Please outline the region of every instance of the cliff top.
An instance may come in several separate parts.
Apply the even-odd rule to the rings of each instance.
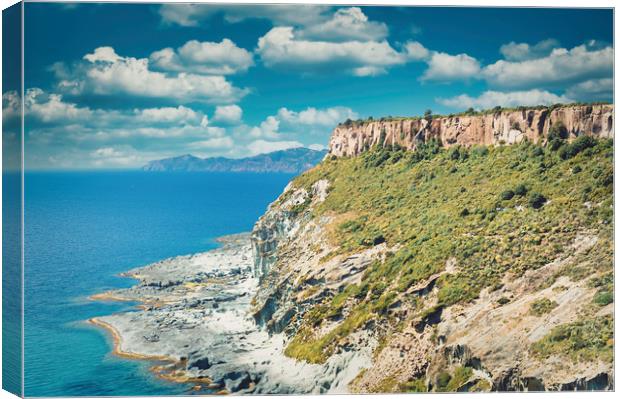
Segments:
[[[532,110],[544,110],[551,111],[562,108],[567,108],[585,106],[608,105],[613,105],[612,103],[604,102],[592,102],[586,103],[577,102],[573,103],[559,103],[551,105],[522,106],[512,107],[504,107],[498,106],[491,108],[480,110],[470,108],[464,111],[458,113],[442,114],[434,114],[430,109],[426,111],[424,115],[420,116],[392,116],[390,115],[375,119],[370,115],[368,118],[355,120],[348,119],[337,126],[345,126],[360,125],[366,123],[379,121],[381,122],[386,121],[388,122],[393,121],[416,120],[425,119],[429,117],[434,118],[449,118],[467,116],[491,115],[506,112],[510,112]]]

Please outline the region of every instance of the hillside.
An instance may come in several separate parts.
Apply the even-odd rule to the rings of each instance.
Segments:
[[[198,172],[251,172],[260,173],[273,172],[298,174],[316,165],[325,155],[327,151],[319,151],[306,148],[293,148],[245,158],[235,159],[222,157],[202,158],[188,155],[152,161],[145,165],[141,170],[152,172],[177,172],[181,171]]]
[[[256,275],[260,277],[260,289],[254,300],[255,319],[274,333],[283,332],[287,337],[285,355],[311,363],[324,364],[337,354],[372,349],[372,359],[349,384],[350,391],[364,392],[612,389],[613,377],[613,121],[599,115],[613,115],[612,105],[602,110],[585,110],[577,120],[584,122],[578,130],[556,114],[544,118],[549,126],[517,139],[486,141],[486,135],[472,136],[474,130],[460,129],[449,143],[444,133],[424,135],[409,141],[407,130],[383,130],[377,121],[337,128],[331,141],[330,155],[319,165],[296,178],[256,224],[253,233]],[[530,132],[523,124],[518,126],[507,116],[508,131]],[[468,121],[469,126],[488,126],[485,115]],[[528,121],[529,111],[520,111]],[[564,110],[562,116],[578,112]]]

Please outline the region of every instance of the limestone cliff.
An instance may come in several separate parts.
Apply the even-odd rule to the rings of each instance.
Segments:
[[[357,359],[352,367],[337,363],[350,374],[339,379],[353,392],[557,390],[613,389],[613,105],[593,105],[505,111],[494,114],[433,119],[430,125],[423,119],[353,123],[336,127],[329,146],[332,156],[294,180],[255,225],[252,235],[256,276],[260,277],[260,288],[253,300],[254,319],[272,333],[285,333],[287,356],[311,363],[331,364],[336,357]],[[546,143],[550,127],[559,120],[565,127],[566,136],[556,143]],[[444,148],[436,147],[417,157],[416,145],[439,137]],[[379,137],[385,137],[384,146],[375,146]]]
[[[475,115],[436,117],[429,121],[423,118],[408,118],[393,120],[354,122],[337,126],[333,131],[329,144],[329,154],[337,156],[354,156],[377,144],[392,145],[396,144],[411,150],[421,143],[433,138],[439,139],[444,146],[459,145],[469,146],[474,145],[490,145],[518,143],[526,138],[533,142],[543,141],[554,123],[561,122],[566,128],[568,134],[572,137],[584,134],[608,138],[614,136],[613,115],[613,105],[598,104],[596,105],[575,105],[550,108],[524,108],[520,110],[503,110]]]

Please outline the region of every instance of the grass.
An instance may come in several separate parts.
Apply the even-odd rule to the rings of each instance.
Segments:
[[[293,180],[294,187],[309,189],[317,180],[328,179],[331,191],[324,202],[304,210],[309,217],[332,216],[338,221],[329,237],[335,250],[325,258],[354,253],[382,242],[400,248],[387,256],[384,262],[375,261],[365,271],[360,284],[348,287],[306,313],[301,328],[286,349],[287,355],[315,363],[324,362],[333,352],[338,342],[373,318],[390,323],[390,305],[398,299],[414,301],[403,294],[409,287],[443,270],[448,259],[456,258],[457,266],[455,273],[443,275],[437,280],[439,308],[474,300],[483,288],[498,286],[506,272],[517,276],[571,253],[569,245],[580,232],[589,231],[599,236],[597,245],[581,258],[582,264],[570,264],[557,275],[582,275],[578,278],[586,278],[612,270],[613,233],[613,141],[604,138],[563,150],[568,144],[560,140],[559,145],[542,147],[528,142],[510,146],[443,149],[438,142],[427,143],[414,153],[397,148],[373,147],[358,157],[329,159]],[[344,317],[336,328],[323,337],[315,337],[309,332],[327,317]],[[582,169],[578,174],[572,173],[576,165]],[[596,264],[587,262],[589,258],[596,259]],[[584,206],[585,201],[595,205]]]
[[[605,362],[611,362],[613,359],[613,331],[614,327],[612,315],[603,317],[597,317],[561,325],[556,327],[545,337],[532,345],[532,351],[536,356],[544,358],[554,355],[568,358],[574,361],[590,361],[601,360]]]

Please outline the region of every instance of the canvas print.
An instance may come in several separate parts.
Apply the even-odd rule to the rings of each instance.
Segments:
[[[289,4],[123,3],[24,2],[3,10],[3,389],[29,397],[248,394],[411,393],[534,391],[602,391],[614,389],[614,184],[613,8],[434,7]]]

